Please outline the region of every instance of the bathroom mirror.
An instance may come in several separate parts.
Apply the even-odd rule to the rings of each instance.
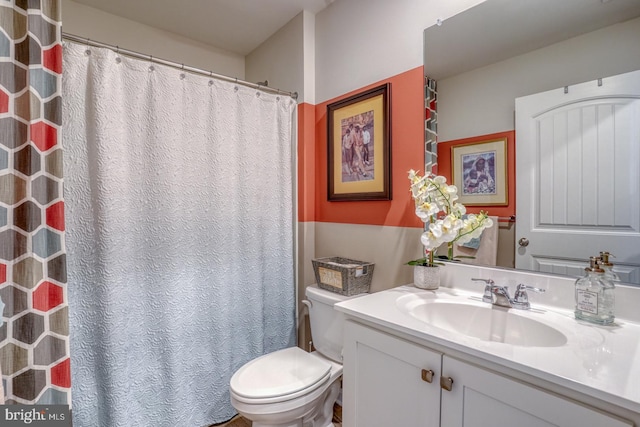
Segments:
[[[425,168],[437,158],[437,145],[429,140],[436,138],[438,143],[515,130],[515,98],[573,85],[640,69],[640,48],[636,47],[640,34],[640,2],[636,0],[486,0],[486,1],[424,30],[424,62],[425,82],[434,81],[431,88],[425,86],[426,106],[433,105],[433,98],[437,98],[437,114],[427,114],[426,121]],[[518,249],[515,227],[501,224],[499,252],[510,251],[512,262]],[[595,256],[602,249],[594,239],[590,249]],[[629,283],[640,284],[640,276],[631,273]],[[498,267],[512,267],[509,262],[499,263]],[[563,273],[562,271],[544,270],[553,273]]]

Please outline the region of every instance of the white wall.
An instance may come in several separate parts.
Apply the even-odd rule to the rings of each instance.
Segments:
[[[298,93],[298,102],[304,102],[315,105],[315,14],[308,11],[304,11],[299,14],[246,57],[245,75],[247,80],[254,82],[268,80],[271,87]]]
[[[438,138],[441,142],[514,129],[515,98],[526,95],[640,69],[640,17],[632,20],[595,31],[522,55],[456,76],[438,81]]]
[[[316,102],[320,103],[367,85],[423,65],[423,29],[435,24],[438,18],[445,19],[479,3],[484,0],[345,0],[337,0],[316,15]]]
[[[255,83],[261,81],[268,80],[269,86],[291,92],[298,92],[300,101],[304,96],[304,83],[305,79],[304,68],[304,28],[305,22],[304,15],[311,12],[301,12],[245,58],[245,72],[246,80]]]
[[[423,66],[423,30],[434,24],[438,18],[445,19],[483,1],[480,0],[451,0],[447,1],[429,0],[337,0],[316,15],[315,74],[316,103],[322,103],[346,93],[419,67]],[[422,250],[419,239],[421,228],[316,222],[315,231],[315,257],[332,256],[338,255],[376,263],[372,286],[373,292],[412,282],[412,269],[406,262],[419,257]],[[423,153],[417,152],[415,156],[422,157]]]
[[[316,40],[315,33],[316,29],[315,24],[316,20],[315,15],[305,11],[304,16],[304,73],[305,79],[301,102],[306,102],[312,104],[316,104],[316,87],[315,89],[316,79],[315,71],[316,63],[316,55],[315,50]]]
[[[63,32],[130,50],[198,68],[211,71],[218,74],[244,79],[245,73],[245,64],[244,57],[237,54],[228,52],[209,45],[186,38],[173,33],[161,30],[90,7],[70,0],[62,0],[62,12]]]
[[[423,61],[423,46],[422,35],[425,28],[434,24],[438,18],[445,19],[485,0],[449,0],[445,2],[434,0],[336,0],[316,15],[304,11],[246,57],[246,79],[253,82],[269,80],[269,86],[299,93],[299,101],[314,104],[323,102],[351,91],[420,66]]]

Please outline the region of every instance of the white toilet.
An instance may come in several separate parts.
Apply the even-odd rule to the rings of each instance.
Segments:
[[[333,309],[334,304],[351,298],[320,289],[315,286],[308,286],[305,293],[308,300],[302,302],[308,306],[313,343],[317,351],[308,353],[297,347],[288,348],[270,353],[257,358],[243,365],[232,377],[230,381],[231,403],[240,415],[251,421],[253,427],[277,426],[282,427],[332,427],[333,408],[340,391],[340,379],[342,374],[343,314]]]

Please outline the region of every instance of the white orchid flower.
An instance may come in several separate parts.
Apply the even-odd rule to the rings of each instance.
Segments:
[[[458,230],[462,227],[462,221],[454,215],[450,214],[445,217],[440,223],[440,227],[442,231],[442,235],[441,239],[446,242],[451,242],[456,239]]]
[[[493,221],[488,217],[487,213],[482,211],[478,214],[466,214],[466,208],[463,204],[458,202],[458,188],[454,185],[448,185],[444,176],[425,175],[421,177],[415,170],[410,170],[407,175],[411,183],[410,190],[415,203],[415,214],[424,222],[429,224],[428,228],[421,236],[421,241],[430,256],[431,263],[433,259],[433,253],[440,245],[446,242],[449,248],[449,256],[452,257],[452,247],[453,243],[463,244],[475,237],[479,237],[486,228],[493,226]],[[442,218],[438,218],[440,213],[444,214]]]
[[[433,251],[440,246],[442,242],[437,236],[434,232],[434,230],[437,234],[438,230],[431,229],[431,225],[428,230],[424,232],[421,236],[421,242],[427,251]]]

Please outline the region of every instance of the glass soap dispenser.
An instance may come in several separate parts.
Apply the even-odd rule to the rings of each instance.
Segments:
[[[584,277],[578,279],[575,284],[575,298],[576,302],[575,315],[576,319],[582,320],[602,325],[607,325],[612,324],[615,318],[614,312],[615,302],[615,298],[614,294],[615,288],[613,282],[610,278],[605,276],[605,271],[598,265],[599,257],[590,257],[590,267],[585,269],[586,273]]]

